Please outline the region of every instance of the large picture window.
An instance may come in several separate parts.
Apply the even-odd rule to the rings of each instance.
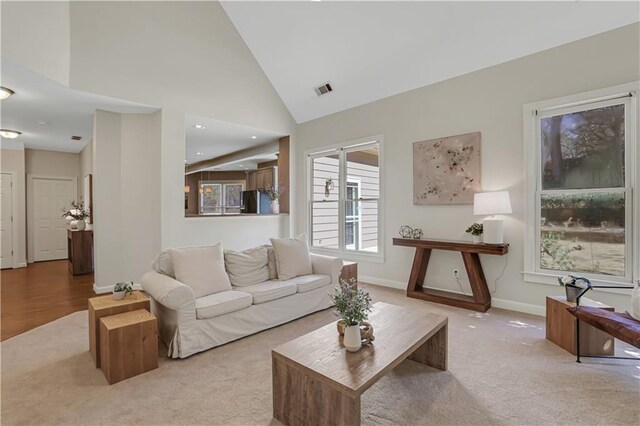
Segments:
[[[309,169],[310,173],[309,200],[310,239],[312,248],[375,255],[381,255],[380,239],[381,229],[379,209],[380,201],[380,146],[378,141],[340,147],[309,155]]]
[[[634,254],[637,250],[638,207],[634,203],[632,190],[637,185],[635,124],[637,120],[634,91],[624,91],[573,102],[562,100],[537,108],[532,108],[530,118],[525,113],[525,120],[531,120],[531,146],[529,158],[528,195],[526,273],[555,275],[575,273],[597,280],[615,282],[630,282],[634,274]]]

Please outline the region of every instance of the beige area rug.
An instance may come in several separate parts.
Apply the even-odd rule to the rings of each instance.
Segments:
[[[574,357],[545,339],[544,318],[497,309],[482,314],[406,298],[401,291],[369,286],[374,299],[449,315],[449,371],[441,372],[411,361],[404,362],[365,393],[362,399],[362,424],[384,425],[397,424],[405,425],[564,424],[640,425],[640,364],[629,361],[591,361],[576,365]],[[327,310],[183,360],[160,359],[160,368],[109,387],[100,369],[94,367],[88,351],[87,312],[78,312],[1,343],[2,358],[1,425],[30,424],[96,425],[101,424],[155,424],[261,425],[280,424],[272,418],[270,348],[336,320],[331,310]],[[633,352],[631,346],[619,346],[618,353]]]

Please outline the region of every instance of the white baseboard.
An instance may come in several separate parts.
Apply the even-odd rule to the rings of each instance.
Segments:
[[[100,294],[111,293],[113,289],[113,285],[107,286],[97,286],[94,282],[93,289],[96,294]],[[134,283],[133,288],[135,290],[143,290],[140,284],[138,283]]]
[[[507,300],[504,299],[492,298],[491,304],[493,308],[494,307],[518,312],[526,313],[539,316],[546,317],[546,310],[545,306],[542,306]]]
[[[27,267],[27,263],[19,263],[12,268],[16,269],[19,268],[23,268]]]
[[[492,307],[493,307],[541,316],[545,316],[546,308],[543,306],[536,305],[496,298],[492,298],[491,303]],[[359,281],[366,283],[397,289],[406,289],[407,283],[393,280],[384,279],[376,277],[366,276],[359,276]],[[448,290],[454,293],[462,294],[460,291]],[[425,286],[427,288],[434,289],[438,289],[440,288],[429,286]]]

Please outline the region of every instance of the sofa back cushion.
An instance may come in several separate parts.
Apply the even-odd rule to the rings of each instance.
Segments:
[[[263,282],[269,280],[268,257],[267,249],[264,245],[240,252],[228,250],[224,252],[225,266],[231,282],[232,286],[247,286]]]
[[[223,251],[221,245],[218,244],[214,246],[168,249],[169,254],[175,274],[175,279],[192,288],[195,297],[198,298],[223,291],[227,291],[232,289],[229,277],[225,269]]]
[[[312,274],[313,272],[306,235],[302,234],[294,238],[289,238],[279,239],[271,238],[271,242],[274,248],[279,280],[288,280],[295,277],[305,275]]]

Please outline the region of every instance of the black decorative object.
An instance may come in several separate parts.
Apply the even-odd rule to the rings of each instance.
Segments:
[[[414,239],[418,239],[422,238],[423,234],[423,233],[422,229],[417,228],[413,230],[412,234],[412,238]]]
[[[399,233],[401,237],[406,238],[412,238],[413,233],[413,229],[409,226],[408,225],[404,225],[400,227]]]

